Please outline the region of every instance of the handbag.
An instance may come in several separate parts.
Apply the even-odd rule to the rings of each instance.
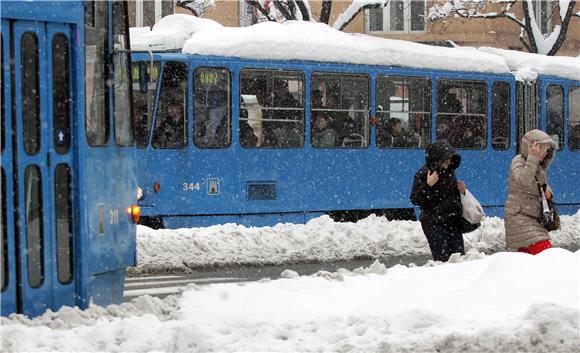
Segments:
[[[465,190],[465,194],[460,194],[462,209],[462,216],[470,223],[475,224],[479,223],[484,219],[485,213],[480,203],[469,191],[470,190]]]
[[[552,231],[560,229],[560,219],[556,209],[555,203],[553,202],[553,198],[548,200],[545,195],[545,186],[543,187],[538,183],[539,192],[542,200],[542,207],[540,215],[539,220],[542,225],[548,231]]]
[[[467,233],[475,231],[480,226],[483,219],[485,215],[484,211],[479,201],[467,189],[464,194],[460,194],[461,203],[462,207],[462,216],[460,226],[462,233]]]

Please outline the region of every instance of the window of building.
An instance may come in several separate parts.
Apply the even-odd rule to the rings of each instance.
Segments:
[[[365,10],[366,18],[366,32],[403,33],[424,32],[426,27],[425,20],[426,2],[423,0],[414,1],[392,0],[384,7],[377,7]]]
[[[134,0],[135,14],[135,27],[151,27],[163,17],[174,13],[175,4],[175,0]]]
[[[568,142],[570,150],[574,150],[576,151],[580,150],[580,87],[571,87],[569,91],[568,102],[569,107],[568,112],[568,130],[569,138]]]
[[[194,73],[193,86],[194,93],[193,100],[195,109],[194,116],[195,125],[194,126],[194,142],[197,147],[204,148],[225,148],[229,146],[231,142],[230,90],[231,75],[228,69],[221,68],[197,68]]]
[[[551,20],[552,14],[552,5],[553,7],[552,1],[540,0],[532,0],[532,5],[534,12],[536,22],[540,31],[544,34],[551,32],[552,28]]]
[[[304,145],[304,76],[301,72],[291,71],[246,69],[241,71],[240,78],[240,142],[243,147],[252,148],[298,148]]]
[[[436,136],[437,140],[444,139],[448,141],[451,145],[457,148],[472,149],[485,149],[487,142],[487,88],[485,82],[477,82],[465,80],[450,80],[445,79],[437,81],[437,132]]]
[[[563,88],[558,85],[550,85],[547,87],[546,98],[547,105],[546,110],[547,118],[546,127],[546,131],[558,145],[558,150],[563,149],[564,129],[564,103]]]
[[[257,18],[254,12],[254,7],[246,2],[245,0],[239,0],[239,5],[240,3],[239,10],[240,8],[239,19],[239,26],[241,27],[245,27],[250,26],[256,23],[257,22]]]
[[[369,102],[370,80],[367,75],[362,75],[331,73],[313,73],[311,83],[311,140],[312,146],[320,148],[364,148],[369,146]]]
[[[187,99],[187,64],[179,62],[169,62],[164,65],[161,81],[162,80],[157,108],[156,125],[154,129],[152,142],[153,148],[184,148],[187,144],[187,111],[186,107]]]
[[[492,146],[494,150],[506,150],[509,148],[510,140],[510,117],[511,113],[510,106],[510,85],[506,82],[497,82],[493,84],[492,93]]]
[[[423,78],[380,76],[377,79],[376,115],[377,119],[377,146],[385,148],[422,148],[430,142],[431,102],[431,85],[430,80]]]

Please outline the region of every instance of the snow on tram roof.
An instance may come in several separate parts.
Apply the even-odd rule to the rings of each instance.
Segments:
[[[580,81],[580,57],[556,56],[549,56],[488,47],[480,47],[479,50],[492,54],[504,57],[508,65],[512,71],[516,72],[516,77],[521,80],[534,80],[538,74],[550,75]]]
[[[347,33],[336,30],[324,24],[304,21],[266,22],[247,27],[225,27],[215,21],[182,14],[175,14],[163,18],[154,26],[152,31],[131,28],[131,44],[133,50],[169,50],[181,49],[184,54],[191,54],[271,60],[295,60],[392,66],[455,71],[492,73],[506,73],[520,70],[518,62],[505,53],[494,52],[488,48],[477,49],[469,47],[449,48],[432,46],[406,41],[381,38],[357,33]],[[575,61],[578,68],[579,58],[573,58],[556,62],[550,61],[553,57],[539,61],[554,64],[536,66],[532,63],[524,67],[534,72],[544,73],[550,65],[564,65],[564,68],[548,70],[550,74],[578,80],[578,73],[571,75]],[[534,79],[531,74],[524,76],[520,74],[520,79]],[[508,53],[513,51],[503,50]]]

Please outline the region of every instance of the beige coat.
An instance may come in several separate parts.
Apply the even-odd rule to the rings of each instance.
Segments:
[[[537,157],[528,155],[528,144],[538,141],[542,145],[549,145],[555,152],[557,146],[550,136],[539,130],[531,130],[526,133],[522,139],[520,147],[520,154],[513,158],[509,172],[508,190],[509,194],[505,204],[504,214],[506,241],[506,248],[516,250],[523,247],[527,247],[540,241],[550,239],[549,232],[538,222],[542,206],[537,183],[548,184],[546,172],[554,158],[554,152],[549,152],[542,162]]]

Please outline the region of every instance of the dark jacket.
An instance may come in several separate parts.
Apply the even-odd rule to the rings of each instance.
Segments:
[[[420,220],[422,224],[423,228],[431,229],[442,226],[451,229],[458,230],[462,230],[462,209],[455,171],[460,165],[461,159],[454,149],[445,141],[438,141],[427,146],[426,151],[426,164],[415,174],[412,192],[410,199],[413,204],[420,207],[421,211]],[[439,175],[438,181],[431,188],[427,183],[427,178],[428,170],[433,171],[437,171]],[[451,164],[446,171],[440,165],[447,159],[451,159]]]

